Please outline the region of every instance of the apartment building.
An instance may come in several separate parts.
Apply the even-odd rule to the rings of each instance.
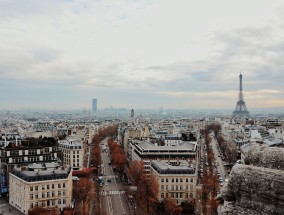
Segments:
[[[144,162],[145,172],[146,174],[150,174],[150,170],[151,162],[154,160],[172,160],[173,162],[179,160],[183,160],[192,161],[196,162],[197,157],[196,159],[197,153],[196,154],[197,146],[197,142],[193,142],[185,141],[177,143],[173,145],[159,146],[157,144],[153,144],[145,141],[133,140],[130,142],[132,145],[132,156],[131,160],[140,160]]]
[[[82,169],[83,165],[84,153],[83,144],[81,140],[73,138],[65,138],[67,139],[58,141],[58,147],[62,152],[62,161],[64,166],[69,166],[74,170],[78,170]]]
[[[8,147],[10,146],[2,147],[0,149],[0,160],[1,164],[6,171],[11,171],[15,165],[21,165],[36,162],[56,162],[58,161],[58,157],[60,152],[56,145],[51,144],[47,144],[45,145],[29,146],[17,145],[14,147]]]
[[[71,168],[66,168],[60,167],[58,163],[34,163],[24,167],[15,167],[13,171],[9,173],[9,203],[23,213],[28,214],[29,209],[36,207],[41,207],[53,209],[56,207],[61,211],[66,207],[71,207],[72,191],[72,177]]]
[[[180,204],[185,201],[191,201],[195,199],[196,193],[197,176],[197,172],[193,163],[183,160],[179,160],[178,162],[160,161],[156,160],[151,163],[150,171],[151,170],[151,175],[155,176],[159,185],[158,198],[161,202],[165,198],[171,198],[176,200],[177,204]]]

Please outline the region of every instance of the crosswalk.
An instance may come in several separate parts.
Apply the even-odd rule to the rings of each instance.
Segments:
[[[98,194],[103,195],[121,195],[125,193],[125,191],[121,191],[115,190],[117,191],[100,191],[100,193]]]
[[[103,177],[107,178],[117,178],[117,176],[115,175],[107,175]]]

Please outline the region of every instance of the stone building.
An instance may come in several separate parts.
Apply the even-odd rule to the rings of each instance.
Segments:
[[[155,160],[171,160],[171,162],[178,162],[178,160],[186,160],[192,162],[193,160],[196,164],[197,156],[196,158],[197,154],[196,152],[197,148],[197,142],[182,142],[174,145],[160,146],[144,141],[133,140],[132,143],[132,161],[135,160],[139,160],[144,162],[145,172],[146,174],[150,174],[150,166],[152,161]]]
[[[15,167],[13,171],[9,175],[9,203],[23,213],[27,215],[30,208],[39,207],[50,208],[51,210],[57,207],[61,211],[66,207],[71,207],[72,191],[72,177],[71,168],[65,168],[61,167],[56,163],[36,163],[23,167]]]
[[[69,166],[74,170],[78,170],[82,169],[83,165],[84,153],[83,145],[82,141],[77,139],[71,138],[65,138],[67,139],[58,141],[58,147],[62,152],[62,161],[64,166]]]
[[[176,200],[177,204],[180,204],[185,201],[191,201],[195,199],[196,193],[197,176],[197,172],[193,164],[183,160],[176,162],[172,163],[167,161],[160,161],[156,160],[151,163],[151,174],[156,177],[159,187],[158,198],[161,202],[165,198],[171,198]]]

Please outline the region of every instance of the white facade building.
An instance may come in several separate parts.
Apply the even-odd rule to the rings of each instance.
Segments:
[[[184,160],[182,160],[174,163],[170,163],[166,161],[153,161],[151,165],[151,174],[155,176],[159,185],[158,198],[161,202],[165,198],[171,198],[176,200],[177,204],[180,204],[185,201],[191,201],[195,199],[196,193],[197,176],[197,172],[193,164],[189,163]]]
[[[31,164],[26,167],[14,168],[13,172],[9,173],[9,203],[23,213],[28,214],[29,209],[36,207],[41,207],[53,209],[56,207],[61,211],[66,207],[71,207],[72,191],[72,174],[70,168],[64,168],[60,167],[57,163],[44,163],[42,164]]]
[[[74,170],[78,170],[82,169],[83,165],[84,153],[83,144],[81,140],[79,140],[71,138],[65,138],[67,139],[58,141],[58,147],[62,152],[62,161],[64,166],[69,166]]]

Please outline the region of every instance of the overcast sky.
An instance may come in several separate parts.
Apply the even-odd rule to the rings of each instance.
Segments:
[[[195,108],[219,108],[234,109],[238,98],[239,76],[241,70],[243,77],[244,98],[248,109],[260,107],[284,107],[284,2],[271,0],[222,0],[199,0],[97,0],[0,0],[0,94],[1,98],[0,109],[25,107],[59,109],[66,109],[90,108],[92,98],[98,98],[98,108],[112,107],[135,108],[178,108],[182,109]]]

